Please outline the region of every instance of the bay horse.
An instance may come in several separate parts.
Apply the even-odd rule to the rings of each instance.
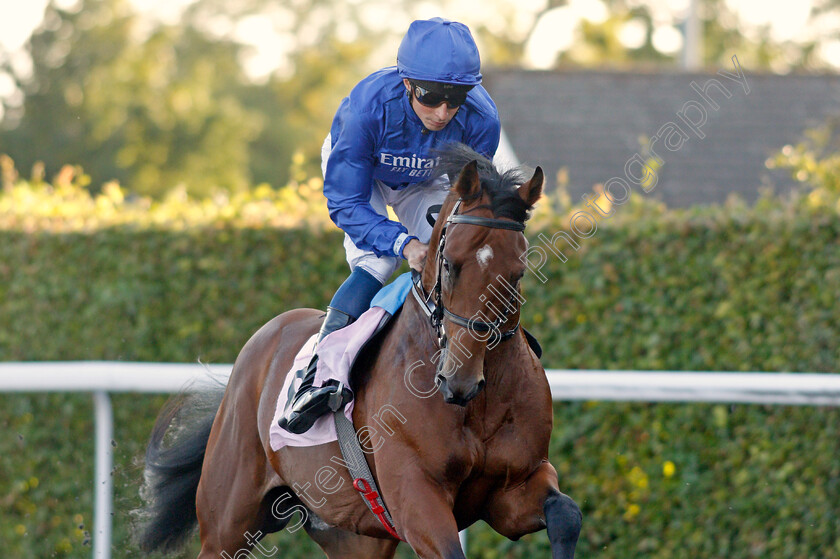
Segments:
[[[490,161],[462,145],[443,151],[439,168],[456,179],[435,223],[423,272],[400,310],[355,361],[353,376],[355,404],[352,416],[367,461],[391,515],[397,535],[421,558],[465,559],[458,532],[481,519],[510,540],[547,528],[553,559],[572,559],[581,526],[581,512],[573,500],[559,491],[557,472],[547,459],[552,422],[552,399],[544,370],[518,323],[523,303],[518,284],[525,271],[525,221],[542,192],[543,173],[538,166],[529,180],[522,170],[498,172]],[[284,379],[298,350],[318,329],[324,313],[310,308],[281,313],[258,330],[241,350],[221,400],[212,398],[203,416],[190,399],[179,399],[159,416],[146,452],[144,497],[147,503],[136,538],[144,551],[171,550],[182,544],[197,522],[201,540],[199,559],[240,558],[259,546],[261,537],[289,526],[294,518],[331,558],[392,558],[399,543],[358,496],[347,469],[341,466],[338,442],[309,447],[285,447],[275,453],[269,443],[269,429]]]

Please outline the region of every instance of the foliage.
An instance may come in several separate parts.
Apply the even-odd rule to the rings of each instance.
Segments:
[[[3,194],[0,198],[0,229],[55,233],[88,232],[121,226],[131,229],[148,228],[178,230],[213,227],[290,227],[297,226],[324,227],[330,224],[322,194],[323,182],[316,177],[302,182],[293,181],[281,189],[274,189],[264,184],[232,194],[220,191],[211,197],[197,199],[189,196],[183,187],[172,191],[162,199],[127,194],[116,182],[107,182],[95,196],[85,187],[91,180],[79,166],[64,166],[51,184],[36,178],[28,182],[16,180],[18,175],[10,158],[0,155],[0,166],[6,177]]]
[[[556,243],[570,259],[565,264],[549,253],[549,261],[542,271],[548,282],[531,281],[526,291],[535,301],[532,318],[546,340],[548,361],[570,368],[621,368],[623,363],[638,369],[752,371],[836,371],[840,356],[840,313],[835,302],[840,294],[840,253],[837,249],[840,225],[837,212],[821,208],[805,208],[764,198],[753,208],[735,202],[725,208],[667,209],[642,201],[617,209],[612,221],[603,222],[592,239],[578,239],[580,250],[576,252],[561,240]],[[568,230],[568,215],[545,227],[545,238]],[[543,240],[531,246],[547,246]]]
[[[7,103],[0,144],[25,170],[37,165],[46,176],[57,173],[65,161],[80,162],[90,175],[92,190],[109,180],[131,185],[135,193],[159,198],[179,185],[191,195],[203,197],[221,191],[234,194],[253,181],[279,185],[289,181],[296,161],[311,176],[319,170],[321,145],[340,100],[370,68],[365,63],[374,43],[372,38],[360,38],[350,44],[334,39],[335,24],[321,30],[322,41],[302,44],[289,57],[296,70],[290,74],[272,74],[264,83],[255,83],[242,69],[249,50],[242,42],[231,37],[221,37],[206,30],[208,20],[218,23],[220,16],[209,0],[193,5],[181,25],[151,24],[132,11],[125,0],[84,0],[76,9],[62,9],[49,5],[43,26],[32,36],[29,47],[34,73],[28,77],[0,59],[0,70],[14,75],[26,99],[19,109]]]
[[[767,168],[780,168],[788,171],[794,179],[802,185],[807,193],[806,204],[811,207],[830,207],[834,205],[840,212],[840,116],[827,119],[822,125],[806,130],[801,141],[795,145],[786,145],[776,154],[766,161]]]
[[[247,99],[248,105],[261,112],[266,123],[261,133],[250,145],[251,167],[255,180],[275,184],[283,184],[287,181],[320,174],[322,144],[330,128],[334,114],[341,100],[366,73],[369,68],[364,63],[373,47],[372,39],[360,39],[351,44],[344,43],[326,38],[320,44],[299,50],[292,58],[296,71],[288,77],[272,76],[265,86],[250,86]]]
[[[347,273],[339,232],[314,219],[307,227],[290,227],[312,198],[291,195],[306,182],[277,194],[258,188],[224,203],[173,196],[161,201],[121,199],[115,184],[91,198],[74,175],[68,184],[9,184],[0,197],[0,313],[8,327],[0,330],[0,360],[108,360],[232,362],[249,335],[276,313],[299,306],[323,307]],[[546,367],[604,369],[836,371],[840,356],[840,249],[840,219],[836,211],[763,199],[755,208],[734,204],[723,208],[676,211],[633,199],[608,220],[563,263],[554,257],[543,269],[548,281],[526,280],[523,323],[541,339]],[[550,459],[560,473],[561,488],[581,504],[585,516],[580,555],[603,557],[840,557],[840,439],[838,410],[803,407],[557,403]],[[92,522],[92,405],[86,395],[3,395],[0,401],[0,501],[6,510],[0,533],[9,556],[88,557]],[[129,541],[130,510],[138,505],[142,449],[163,396],[116,395],[115,553],[122,557],[140,557]],[[543,532],[512,544],[480,524],[470,529],[471,558],[548,556],[548,542]],[[311,557],[317,548],[301,534],[280,533],[266,540],[286,557]],[[540,237],[567,230],[568,215],[538,215],[528,230],[532,247],[545,246]],[[181,557],[196,556],[195,542]]]
[[[235,193],[252,183],[285,184],[290,178],[295,157],[308,174],[318,174],[320,147],[339,101],[361,77],[381,66],[393,64],[398,41],[411,19],[442,14],[468,23],[480,43],[485,68],[530,65],[529,52],[550,49],[546,67],[674,67],[678,60],[680,28],[685,24],[683,13],[661,2],[618,0],[584,3],[555,0],[524,4],[510,0],[489,0],[483,10],[456,0],[425,2],[378,2],[360,7],[352,0],[303,0],[281,5],[267,0],[195,0],[185,6],[177,23],[162,22],[137,12],[129,0],[79,0],[75,6],[53,0],[48,4],[44,21],[26,46],[31,68],[16,54],[0,51],[0,81],[12,76],[17,91],[2,98],[0,148],[27,170],[38,164],[47,177],[56,174],[66,161],[80,163],[90,175],[93,192],[108,180],[130,185],[135,193],[159,198],[181,184],[190,195],[206,196],[220,190]],[[702,64],[709,69],[728,62],[734,52],[748,70],[786,71],[792,68],[826,68],[831,36],[838,5],[832,0],[817,1],[810,20],[815,31],[808,39],[787,40],[773,36],[770,29],[742,19],[726,0],[698,1],[704,43]],[[654,39],[662,30],[673,39],[667,49]],[[269,30],[271,48],[257,42]]]
[[[31,38],[30,54],[33,60],[33,76],[18,81],[25,94],[23,111],[0,137],[6,151],[24,167],[33,167],[41,154],[48,154],[46,173],[57,173],[61,161],[83,162],[96,186],[111,179],[131,183],[139,194],[159,195],[182,183],[194,194],[206,195],[221,189],[234,193],[250,182],[247,148],[260,129],[259,116],[244,106],[235,94],[235,86],[246,81],[237,61],[237,46],[209,38],[188,27],[161,26],[142,37],[138,17],[129,9],[125,0],[84,0],[77,10],[69,11],[49,6],[43,27]]]

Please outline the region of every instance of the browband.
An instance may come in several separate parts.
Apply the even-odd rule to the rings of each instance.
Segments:
[[[526,227],[524,223],[477,216],[472,216],[461,214],[450,215],[447,221],[450,223],[459,223],[501,229],[516,231],[524,231]]]

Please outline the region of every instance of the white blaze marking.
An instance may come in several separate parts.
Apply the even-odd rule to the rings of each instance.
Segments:
[[[478,262],[482,270],[486,270],[488,265],[489,260],[493,258],[494,254],[492,249],[489,245],[486,245],[477,251],[476,256]]]

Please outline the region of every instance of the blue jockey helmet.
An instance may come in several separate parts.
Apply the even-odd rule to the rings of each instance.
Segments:
[[[417,20],[412,22],[399,47],[397,59],[397,66],[400,76],[412,80],[467,86],[473,86],[481,83],[480,60],[478,49],[467,26],[461,23],[435,17],[429,20]]]

